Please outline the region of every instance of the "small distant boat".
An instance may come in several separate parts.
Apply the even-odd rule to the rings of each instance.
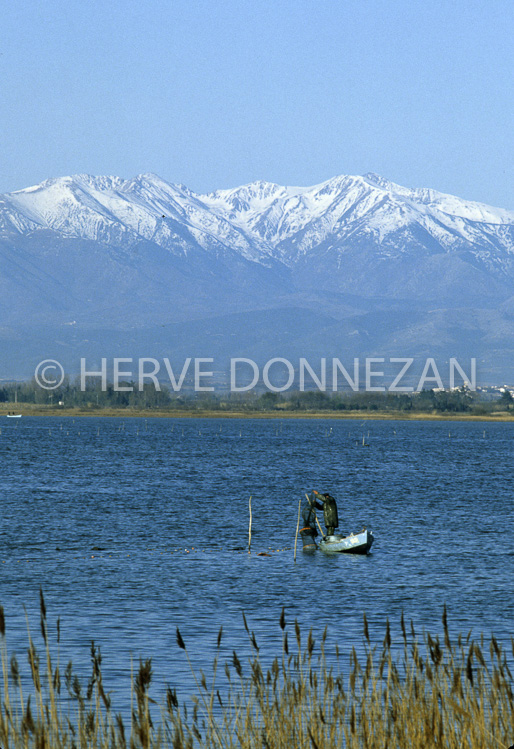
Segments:
[[[350,535],[345,537],[338,535],[332,535],[323,537],[319,543],[319,550],[329,553],[343,553],[368,554],[374,541],[373,533],[364,528],[362,532]]]
[[[22,414],[6,414],[7,418],[21,418],[22,416]]]

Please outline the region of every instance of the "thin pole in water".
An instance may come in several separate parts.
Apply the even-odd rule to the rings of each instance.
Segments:
[[[298,534],[299,528],[300,515],[301,503],[301,498],[299,501],[298,511],[298,515],[296,531],[295,539],[294,556],[294,562],[296,562],[297,541]]]
[[[251,534],[252,518],[251,501],[252,497],[250,494],[249,503],[249,533],[248,550],[249,555],[251,552]]]
[[[320,524],[316,514],[316,509],[314,506],[314,511],[315,519],[317,524],[322,538],[324,537],[324,535]],[[307,498],[310,503],[309,495],[306,493],[305,495]]]

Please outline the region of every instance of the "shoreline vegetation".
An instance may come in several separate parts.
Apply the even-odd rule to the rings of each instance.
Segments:
[[[116,390],[109,384],[105,390],[89,383],[84,391],[78,385],[66,382],[56,391],[43,390],[34,382],[0,386],[0,416],[16,413],[38,416],[77,416],[201,418],[299,418],[413,420],[514,421],[514,398],[508,388],[493,399],[463,387],[456,390],[424,390],[412,393],[370,392],[349,392],[328,394],[318,390],[277,393],[272,391],[240,393],[173,393],[164,387],[160,390],[149,384],[139,391],[133,383],[121,383],[127,390]]]
[[[388,619],[382,644],[372,642],[365,614],[358,656],[355,646],[335,647],[335,657],[325,629],[317,641],[312,631],[302,633],[297,621],[287,623],[284,610],[279,619],[283,648],[266,668],[255,636],[242,613],[249,640],[249,657],[240,656],[224,643],[222,628],[214,645],[212,668],[195,672],[182,633],[176,629],[176,645],[182,650],[191,673],[194,695],[182,703],[171,685],[167,687],[160,704],[151,697],[152,661],[140,659],[131,680],[131,708],[128,719],[123,717],[112,693],[103,679],[101,652],[92,641],[91,646],[91,674],[87,684],[82,683],[70,663],[63,669],[59,659],[60,625],[57,620],[57,658],[51,649],[45,602],[40,592],[40,621],[45,650],[41,657],[28,633],[28,674],[23,672],[14,654],[9,658],[5,636],[5,615],[0,605],[0,644],[3,678],[0,682],[0,745],[12,749],[189,749],[338,749],[441,749],[511,747],[514,735],[514,698],[506,653],[495,637],[472,639],[470,634],[451,637],[445,607],[442,617],[444,638],[424,632],[420,639],[411,622],[408,628],[401,616],[401,632],[393,636]],[[514,657],[514,639],[510,642]]]
[[[219,419],[283,419],[287,420],[308,419],[361,420],[411,421],[494,422],[514,422],[514,413],[496,412],[487,415],[479,414],[411,412],[407,414],[401,411],[354,411],[347,413],[336,411],[300,411],[278,412],[218,411],[199,409],[192,410],[123,408],[104,408],[94,409],[45,407],[28,404],[18,404],[15,412],[27,416],[45,416],[69,418],[90,417],[123,418],[173,418],[187,419],[196,418]],[[12,404],[8,409],[0,403],[0,417],[13,412]]]

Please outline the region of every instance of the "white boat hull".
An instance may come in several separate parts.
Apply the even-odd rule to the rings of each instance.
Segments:
[[[368,554],[374,541],[374,537],[372,532],[365,529],[361,533],[351,534],[346,537],[335,535],[324,537],[319,543],[319,550],[329,553],[345,553]]]

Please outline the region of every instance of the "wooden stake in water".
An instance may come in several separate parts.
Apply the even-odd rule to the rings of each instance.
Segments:
[[[250,496],[249,501],[249,534],[248,551],[249,555],[251,552],[251,535],[252,517],[251,502],[252,496]]]
[[[296,562],[297,541],[300,519],[301,499],[299,501],[298,511],[298,515],[296,531],[295,539],[294,556],[294,562]]]

